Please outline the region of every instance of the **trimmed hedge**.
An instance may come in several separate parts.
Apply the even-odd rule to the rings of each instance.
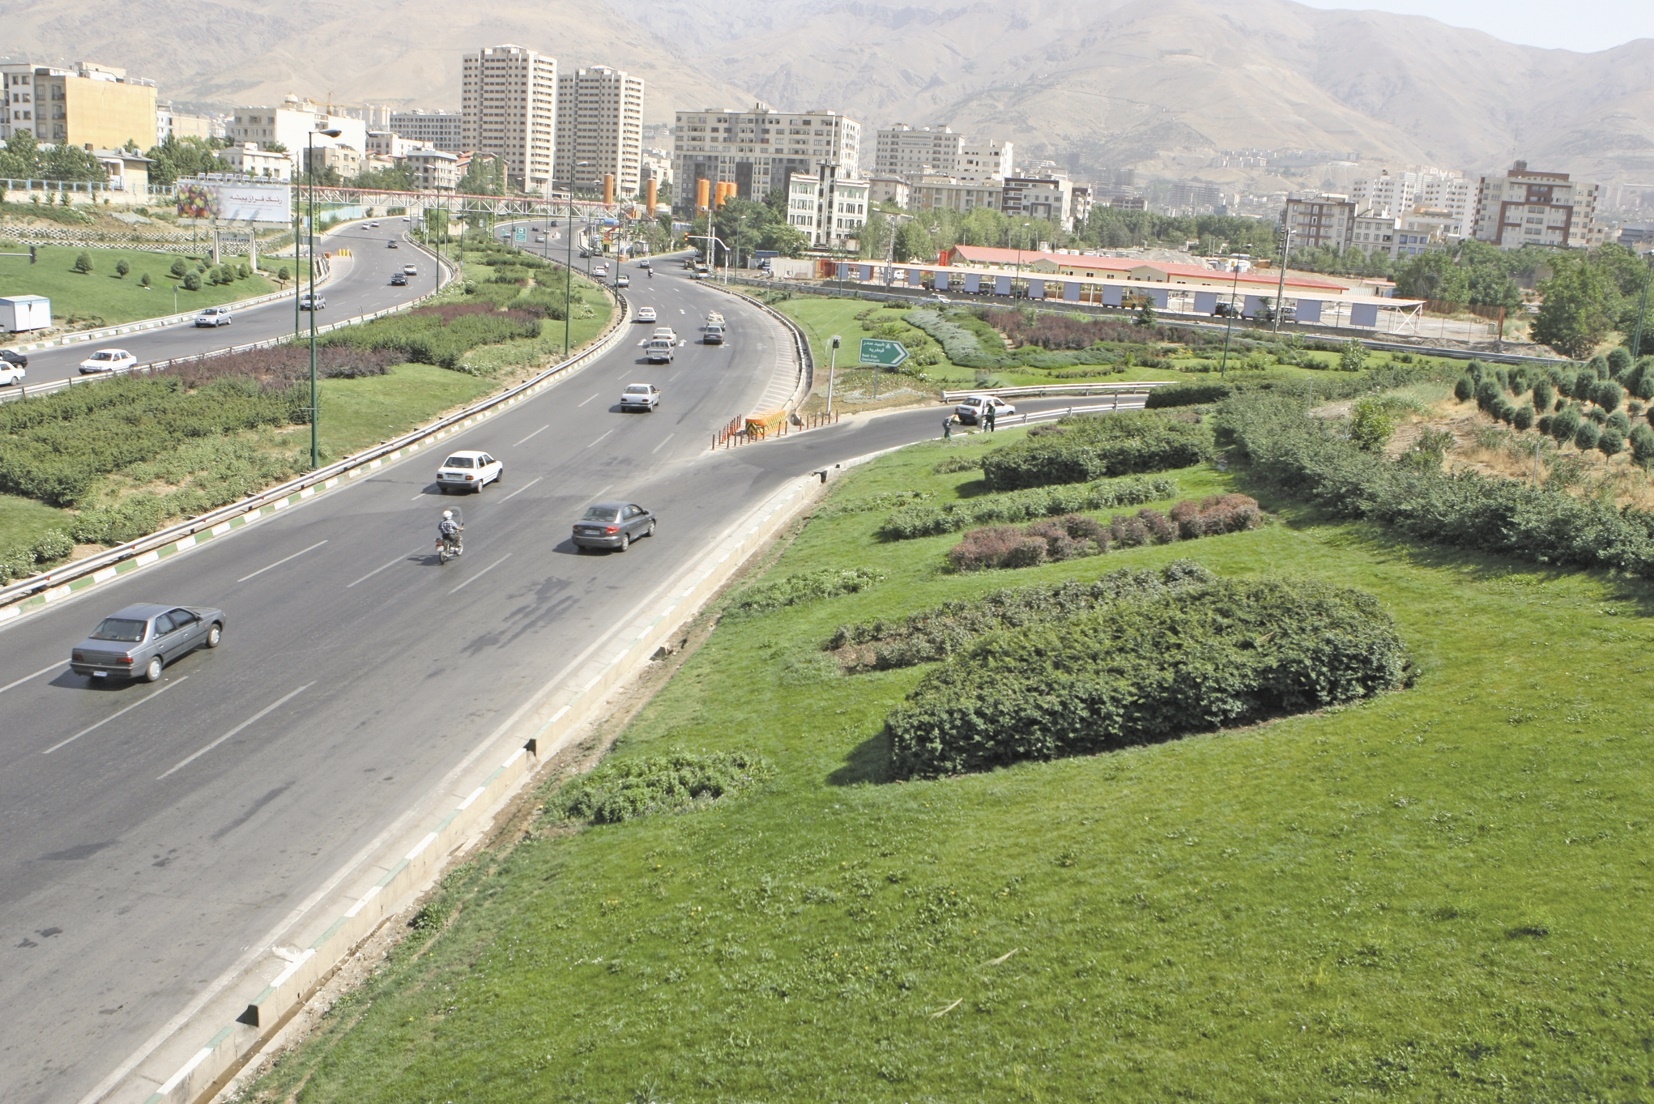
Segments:
[[[1146,409],[1157,409],[1209,404],[1217,402],[1236,392],[1235,384],[1217,381],[1188,381],[1152,389],[1148,393],[1145,405]]]
[[[738,794],[774,777],[774,768],[764,757],[738,752],[696,754],[676,751],[667,754],[604,764],[563,786],[545,806],[547,813],[560,819],[583,821],[590,824],[614,824],[651,814],[692,810]]]
[[[1126,412],[1109,414],[1068,416],[1049,426],[1035,427],[1023,441],[987,454],[982,461],[985,481],[991,490],[1004,491],[1061,484],[1090,482],[1100,478],[1188,467],[1209,457],[1211,445],[1209,432],[1198,423],[1151,412]]]
[[[537,337],[541,331],[543,315],[527,310],[502,310],[489,303],[464,303],[430,306],[331,332],[319,340],[323,343],[361,349],[395,350],[403,360],[451,369],[460,368],[462,356],[477,346]]]
[[[1176,495],[1179,484],[1171,478],[1099,480],[1087,484],[1037,488],[942,504],[923,502],[911,504],[893,512],[882,525],[878,535],[885,540],[905,540],[957,531],[976,525],[1017,522],[1037,518],[1140,504]]]
[[[1265,519],[1258,503],[1247,495],[1230,493],[1181,502],[1167,514],[1145,508],[1132,515],[1115,515],[1106,526],[1091,517],[1074,514],[1038,521],[1022,529],[1008,526],[973,530],[947,554],[950,566],[957,571],[1024,567],[1106,553],[1114,548],[1161,544],[1259,528]]]
[[[761,583],[745,589],[731,601],[724,615],[725,619],[737,619],[808,602],[862,591],[883,580],[885,576],[868,568],[838,569],[827,568],[811,572],[786,576],[773,582]]]
[[[897,669],[946,658],[988,632],[1035,625],[1072,616],[1124,600],[1161,595],[1214,581],[1215,577],[1205,566],[1190,560],[1176,560],[1159,569],[1115,569],[1090,582],[1076,580],[1063,583],[998,589],[972,600],[955,600],[897,621],[877,621],[839,627],[825,648],[837,652],[846,671]]]
[[[985,770],[1029,760],[1042,760],[1114,750],[1353,701],[1401,685],[1407,672],[1407,652],[1389,616],[1371,595],[1313,580],[1214,581],[1174,593],[1112,604],[1099,610],[1044,624],[991,633],[955,655],[925,677],[886,721],[893,773],[900,778],[928,778]]]

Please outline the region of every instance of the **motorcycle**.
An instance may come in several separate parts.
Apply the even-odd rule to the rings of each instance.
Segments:
[[[452,519],[460,529],[451,536],[444,536],[440,531],[436,541],[436,550],[441,564],[446,564],[450,558],[458,558],[463,553],[463,514],[461,508],[451,507],[443,512],[453,514]]]

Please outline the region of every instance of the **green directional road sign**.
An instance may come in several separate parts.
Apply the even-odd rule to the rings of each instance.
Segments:
[[[875,365],[894,368],[905,362],[909,355],[904,345],[897,341],[885,339],[863,338],[860,342],[860,363],[866,365]]]
[[[514,237],[516,242],[521,243],[527,241],[527,229],[524,227],[517,227],[514,231]]]

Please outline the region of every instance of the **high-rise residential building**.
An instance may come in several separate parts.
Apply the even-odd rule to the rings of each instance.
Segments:
[[[1415,202],[1415,210],[1445,213],[1451,221],[1443,227],[1444,235],[1462,238],[1471,236],[1474,226],[1476,201],[1478,189],[1476,183],[1460,174],[1427,174],[1421,183]]]
[[[806,236],[814,246],[841,247],[850,239],[859,237],[869,215],[869,181],[841,178],[833,165],[822,165],[817,173],[793,173],[789,178],[788,201],[788,223]]]
[[[557,60],[516,45],[502,45],[464,54],[462,69],[463,144],[467,152],[495,153],[504,165],[507,182],[527,192],[546,190],[553,182],[557,109]]]
[[[761,200],[773,190],[788,190],[792,173],[816,174],[823,165],[834,166],[841,181],[860,178],[860,123],[832,111],[778,112],[761,103],[749,111],[711,109],[676,112],[673,134],[673,168],[674,206],[686,212],[695,206],[699,181],[707,181],[712,197],[717,195],[716,183],[732,182],[740,199]]]
[[[962,143],[956,169],[951,173],[964,184],[985,184],[1013,176],[1013,144],[1009,141],[967,139]]]
[[[1468,236],[1474,222],[1476,185],[1461,174],[1428,168],[1395,172],[1383,170],[1376,176],[1356,180],[1351,187],[1350,197],[1362,212],[1405,218],[1415,210],[1444,213],[1452,218],[1452,226],[1446,231],[1449,236]]]
[[[116,149],[131,141],[146,149],[156,141],[158,119],[155,83],[131,77],[122,69],[82,62],[70,68],[10,62],[0,68],[0,140],[20,131],[30,132],[38,143]]]
[[[1311,197],[1287,199],[1281,222],[1292,234],[1292,248],[1329,246],[1342,253],[1351,245],[1357,211],[1357,204],[1347,196],[1339,194],[1323,194]]]
[[[390,113],[389,129],[400,137],[434,149],[457,153],[464,149],[463,114],[458,112],[436,112],[413,110]]]
[[[903,122],[875,132],[873,172],[882,175],[912,177],[928,174],[957,175],[964,136],[943,125],[914,128]]]
[[[319,164],[324,156],[323,151],[337,147],[350,149],[359,155],[367,149],[367,124],[362,120],[333,114],[315,102],[288,95],[280,107],[244,107],[235,109],[228,129],[231,146],[243,147],[250,142],[265,151],[277,145],[283,147],[295,174],[303,174],[308,148],[317,149]],[[341,132],[336,138],[319,132],[336,128]]]
[[[1045,220],[1067,229],[1071,228],[1073,213],[1073,184],[1064,176],[1012,176],[1005,178],[1002,189],[1003,197],[999,208],[1008,216],[1020,216]]]
[[[558,80],[556,144],[553,176],[557,187],[589,192],[601,192],[606,176],[613,176],[616,199],[636,197],[641,184],[642,119],[645,87],[643,80],[607,66],[594,66],[563,73]]]
[[[1587,248],[1600,242],[1602,231],[1594,224],[1598,186],[1572,182],[1569,174],[1531,171],[1525,161],[1517,161],[1504,177],[1483,177],[1479,185],[1474,228],[1474,238],[1492,243],[1506,250],[1530,244],[1563,248]]]

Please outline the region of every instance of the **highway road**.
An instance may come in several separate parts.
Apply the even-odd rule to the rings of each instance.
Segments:
[[[707,451],[714,429],[756,406],[772,384],[785,334],[755,309],[668,269],[631,291],[686,336],[714,305],[731,321],[728,345],[685,345],[673,364],[646,366],[628,342],[553,388],[452,439],[449,448],[485,448],[506,462],[505,483],[463,500],[468,531],[464,558],[439,567],[431,546],[443,498],[431,482],[439,456],[428,452],[15,623],[0,632],[0,934],[0,1100],[15,1104],[86,1100],[146,1044],[401,816],[418,807],[474,746],[679,569],[703,556],[729,524],[792,477],[857,456],[938,434],[937,407],[864,419],[731,451]],[[156,684],[96,685],[67,671],[67,649],[109,611],[143,600],[219,606],[229,615],[223,647],[181,659]],[[572,518],[597,498],[630,498],[659,512],[660,532],[623,554],[576,555],[567,538]],[[665,397],[654,414],[620,414],[615,403],[623,384],[654,381]],[[362,269],[382,270],[375,252]]]
[[[436,290],[437,266],[431,257],[404,238],[409,224],[387,216],[376,229],[358,222],[326,235],[317,248],[335,252],[348,248],[352,256],[332,258],[332,277],[317,289],[328,305],[316,317],[317,326],[351,317],[383,310]],[[101,340],[30,351],[26,383],[31,386],[78,376],[78,364],[100,348],[126,348],[141,364],[199,355],[228,347],[283,337],[294,333],[294,303],[298,288],[282,299],[234,311],[230,326],[196,328],[190,323],[130,333]],[[407,263],[415,263],[419,270],[404,287],[389,284],[390,273]],[[157,310],[171,311],[171,295],[157,291]],[[309,317],[301,312],[299,320],[307,333]],[[401,246],[393,251],[386,242],[396,238]]]

